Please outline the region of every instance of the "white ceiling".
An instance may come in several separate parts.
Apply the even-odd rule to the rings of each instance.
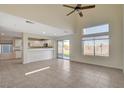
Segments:
[[[7,31],[13,32],[11,31],[18,32],[31,33],[41,35],[48,36],[52,36],[56,37],[57,36],[61,36],[73,34],[73,31],[65,29],[61,29],[56,27],[50,26],[52,25],[46,25],[35,21],[29,20],[33,22],[33,24],[26,23],[25,21],[29,19],[25,19],[21,17],[11,15],[7,13],[0,12],[0,32]]]
[[[21,32],[17,32],[13,30],[11,30],[6,28],[0,27],[0,36],[13,37],[17,37],[21,38],[22,37],[22,33]]]

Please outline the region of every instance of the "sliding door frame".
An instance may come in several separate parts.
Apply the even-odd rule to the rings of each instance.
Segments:
[[[70,39],[69,42],[69,58],[64,58],[64,41],[69,40],[67,39],[65,40],[57,40],[57,54],[57,58],[62,59],[70,60]],[[58,46],[59,48],[58,42],[62,42],[62,57],[59,57],[58,54],[59,56],[58,50]]]

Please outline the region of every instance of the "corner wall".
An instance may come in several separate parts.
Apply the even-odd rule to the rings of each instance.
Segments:
[[[123,15],[122,13],[123,17],[122,21],[123,29],[123,34],[122,32],[123,38],[123,44],[122,42],[123,46],[123,51],[122,49],[123,53],[123,73],[124,71],[124,5],[121,7],[123,8],[122,11]]]
[[[117,68],[121,69],[123,68],[122,59],[122,26],[122,5],[96,5],[96,8],[94,9],[88,10],[83,12],[84,16],[85,17],[81,18],[79,16],[75,17],[78,19],[74,22],[76,23],[75,34],[71,36],[68,37],[68,36],[57,38],[57,40],[59,40],[67,38],[70,40],[71,53],[70,57],[72,61],[80,62],[85,63],[99,65],[104,66]],[[110,57],[102,57],[84,56],[83,54],[83,50],[81,44],[81,30],[86,27],[99,25],[102,24],[106,24],[106,23],[110,25]]]

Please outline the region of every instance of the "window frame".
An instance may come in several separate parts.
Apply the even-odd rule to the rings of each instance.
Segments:
[[[110,26],[108,23],[108,32],[95,33],[94,35],[94,33],[92,34],[82,35],[81,39],[81,43],[83,50],[82,48],[83,52],[82,50],[83,56],[99,57],[108,57],[106,58],[110,57],[110,34],[109,36],[110,30]],[[109,47],[108,51],[109,49],[108,54],[109,52],[108,56],[96,55],[95,50],[95,40],[108,40],[109,44],[108,47]],[[84,41],[91,41],[89,40],[93,40],[94,44],[93,46],[94,48],[94,55],[88,55],[84,53]],[[95,39],[83,40],[84,38],[88,38],[93,37],[94,38],[99,36],[108,36],[108,38],[99,39]],[[100,25],[96,25],[99,26],[104,25],[106,24],[102,24]],[[87,28],[83,28],[83,32],[84,30],[85,29]],[[91,26],[94,27],[96,26]],[[86,27],[89,28],[91,27]],[[83,34],[83,33],[82,32],[82,34]]]
[[[92,41],[92,39],[88,40],[82,40],[83,44],[83,55],[86,56],[94,56],[95,55],[94,52],[94,39],[93,42],[93,55],[86,55],[84,52],[84,41]]]
[[[9,54],[13,53],[13,48],[11,51],[11,47],[13,47],[13,45],[9,43],[0,43],[1,49],[0,55],[1,54]],[[7,53],[3,52],[3,45],[9,45],[9,52]]]
[[[111,56],[110,55],[110,38],[106,38],[102,39],[95,39],[98,40],[108,40],[108,45],[109,43],[108,48],[109,48],[108,51],[108,56],[98,55],[96,55],[96,50],[95,52],[96,48],[95,50],[96,46],[96,44],[94,44],[94,56],[107,57]],[[95,40],[94,41],[95,43]]]
[[[107,22],[106,24],[102,24],[93,26],[88,26],[90,27],[83,28],[83,35],[89,35],[97,34],[104,33],[108,33],[109,32],[109,28],[110,26]],[[84,32],[84,30],[93,28],[102,26],[106,26],[105,25],[108,27],[106,32],[99,32],[86,34]]]

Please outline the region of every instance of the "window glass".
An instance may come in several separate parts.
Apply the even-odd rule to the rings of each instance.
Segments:
[[[84,55],[88,55],[101,56],[109,56],[109,36],[108,35],[106,36],[101,36],[95,37],[91,37],[87,38],[89,37],[83,38],[83,45]]]
[[[95,40],[95,55],[98,56],[109,56],[109,39],[105,39],[101,40]]]
[[[109,32],[109,25],[107,24],[102,25],[93,27],[91,27],[83,29],[83,35],[95,34],[98,33]]]
[[[58,57],[61,58],[63,57],[63,41],[58,41]]]
[[[4,54],[11,53],[13,49],[12,50],[12,45],[10,44],[2,44],[1,46],[1,50],[2,54]]]
[[[83,40],[82,46],[84,53],[84,55],[100,56],[109,56],[109,33],[108,35],[109,29],[109,24],[103,24],[105,25],[94,26],[96,27],[91,27],[83,29],[83,35],[82,42]]]
[[[84,41],[84,55],[94,55],[94,41],[92,40],[86,40],[88,41]]]

